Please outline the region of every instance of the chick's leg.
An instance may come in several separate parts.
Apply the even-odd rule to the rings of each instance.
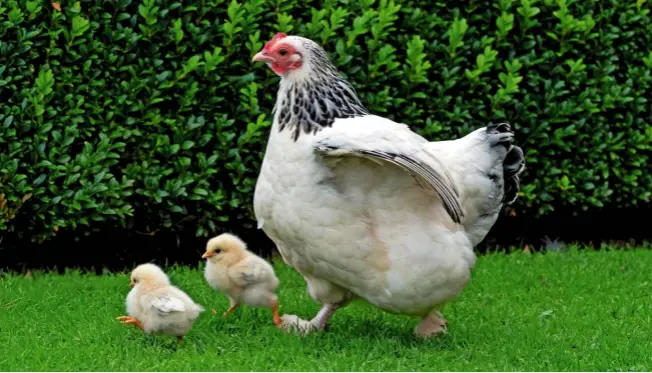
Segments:
[[[228,311],[223,312],[222,316],[224,317],[228,316],[228,314],[233,312],[239,305],[239,303],[234,299],[229,296],[230,306],[227,310]],[[218,312],[214,309],[211,309],[211,312],[216,315],[217,315]]]
[[[121,324],[125,324],[126,325],[131,324],[140,329],[144,331],[144,328],[142,324],[136,319],[132,317],[128,316],[121,316],[116,319],[121,321]]]
[[[281,326],[282,322],[282,320],[279,314],[279,305],[277,300],[272,307],[273,317],[273,321],[276,326]]]
[[[227,315],[231,313],[240,305],[236,303],[237,304],[233,304],[223,313],[223,317],[229,316]]]

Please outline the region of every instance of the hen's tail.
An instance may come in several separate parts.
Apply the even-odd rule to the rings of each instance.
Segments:
[[[475,155],[470,168],[475,169],[474,176],[467,175],[465,188],[467,195],[465,206],[471,213],[464,225],[468,235],[474,245],[482,241],[496,221],[503,206],[512,203],[517,199],[520,187],[520,175],[523,171],[525,166],[523,151],[512,143],[514,135],[509,124],[505,123],[495,124],[491,123],[467,136],[470,146],[466,151]]]
[[[506,154],[502,163],[504,185],[503,186],[504,192],[502,202],[511,205],[517,199],[520,188],[520,175],[523,171],[525,167],[524,153],[520,147],[512,144],[513,133],[509,124],[505,123],[494,124],[490,123],[486,128],[486,133],[492,147],[500,145],[505,147]]]
[[[448,169],[460,190],[465,216],[463,225],[474,246],[483,239],[495,223],[504,204],[511,204],[517,199],[520,185],[520,175],[523,171],[525,166],[523,151],[512,143],[514,135],[509,124],[505,123],[491,124],[476,130],[464,137],[457,140],[434,142],[428,144],[428,151],[436,155]]]

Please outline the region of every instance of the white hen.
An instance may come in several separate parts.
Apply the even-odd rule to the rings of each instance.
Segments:
[[[194,322],[204,308],[197,304],[185,293],[176,287],[171,285],[168,276],[156,265],[148,263],[137,266],[132,272],[130,286],[134,287],[129,293],[126,300],[127,316],[118,317],[122,324],[132,324],[147,333],[157,333],[175,335],[180,343],[185,335],[190,331]]]
[[[424,338],[445,331],[445,321],[439,311],[446,303],[458,296],[468,282],[475,262],[473,247],[483,239],[496,220],[504,202],[510,203],[516,198],[524,163],[522,150],[511,144],[513,135],[508,124],[488,125],[458,140],[430,143],[404,125],[369,113],[361,103],[353,87],[341,77],[321,47],[309,39],[278,33],[252,60],[267,63],[281,78],[272,127],[254,197],[254,209],[259,225],[275,243],[284,260],[304,276],[311,296],[322,305],[320,312],[309,322],[292,315],[283,315],[284,327],[296,327],[305,332],[323,328],[336,309],[359,297],[389,312],[423,317],[415,332]]]

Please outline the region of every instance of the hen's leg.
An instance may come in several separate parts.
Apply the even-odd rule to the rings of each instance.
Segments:
[[[322,304],[320,311],[311,321],[304,320],[295,315],[284,315],[281,319],[282,323],[278,326],[288,331],[292,330],[303,334],[307,334],[313,331],[325,329],[328,321],[338,308],[345,306],[353,296],[353,295],[346,290],[325,280],[309,276],[304,276],[308,286],[309,293],[313,299]]]
[[[293,331],[304,334],[319,330],[323,330],[326,326],[329,320],[338,308],[339,308],[343,305],[337,304],[324,304],[316,316],[311,321],[304,320],[295,315],[282,315],[280,327],[288,331]]]
[[[434,336],[441,334],[446,333],[447,329],[447,321],[439,311],[435,311],[422,318],[421,324],[417,325],[414,331],[417,336],[421,338],[426,338]]]
[[[324,329],[332,316],[338,308],[342,306],[341,304],[324,304],[321,308],[317,315],[311,320],[311,324],[318,329]]]

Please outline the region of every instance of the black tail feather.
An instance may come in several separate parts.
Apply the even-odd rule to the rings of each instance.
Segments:
[[[503,201],[508,205],[510,205],[516,201],[520,188],[520,175],[525,168],[524,154],[521,148],[517,146],[513,146],[507,155],[503,163],[504,191]]]
[[[513,134],[511,127],[508,123],[503,123],[495,124],[491,123],[487,125],[487,132],[503,134],[505,136],[499,136],[496,144],[504,145],[508,151],[503,162],[504,195],[503,200],[508,206],[516,201],[520,188],[520,175],[525,168],[525,163],[524,154],[521,148],[512,144]]]

